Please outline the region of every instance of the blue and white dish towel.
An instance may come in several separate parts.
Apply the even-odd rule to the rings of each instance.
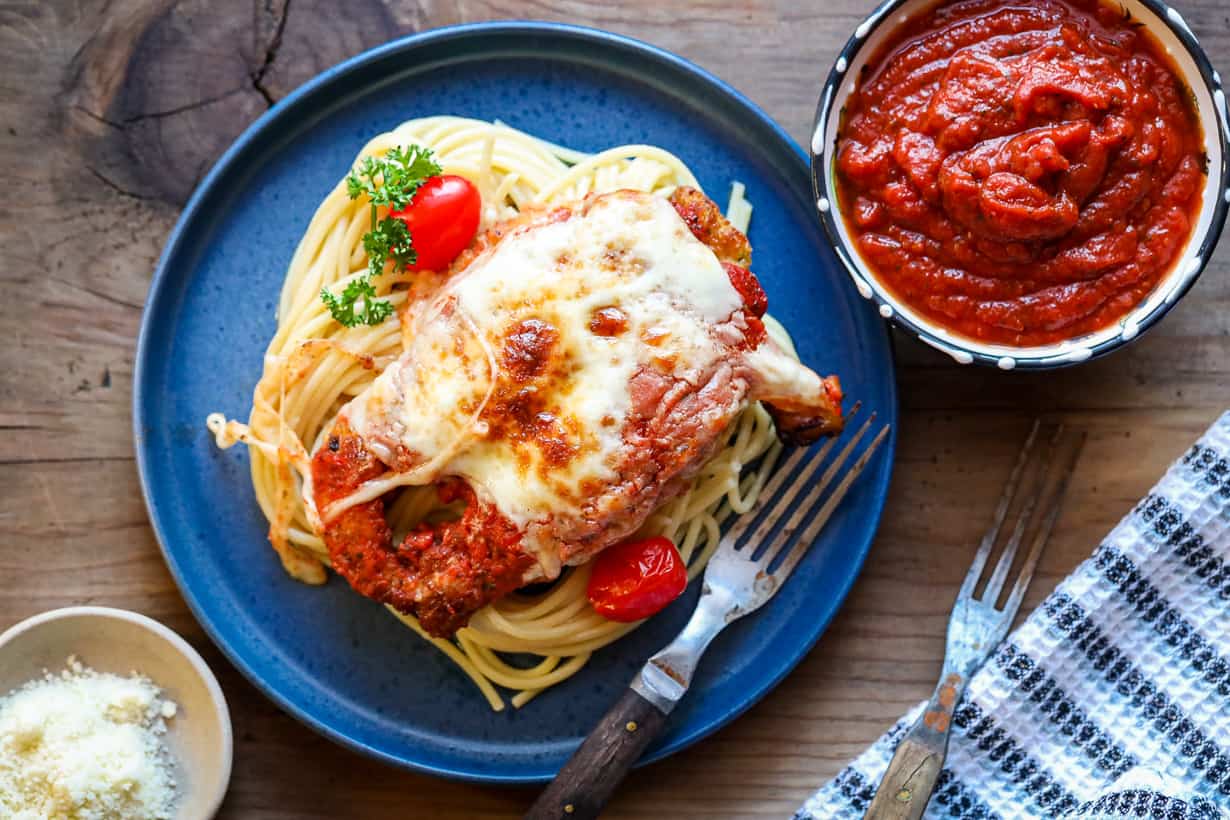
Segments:
[[[1032,820],[1037,818],[1215,820],[1230,818],[1230,411],[1189,450],[1095,551],[1005,642],[974,678],[955,716],[949,755],[925,818]],[[921,704],[814,796],[796,813],[796,820],[861,820],[900,737],[919,714]]]

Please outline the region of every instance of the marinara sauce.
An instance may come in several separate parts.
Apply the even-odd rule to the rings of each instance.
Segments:
[[[1205,172],[1202,131],[1190,94],[1160,46],[1122,9],[1084,0],[974,0],[945,4],[902,26],[868,65],[846,107],[837,145],[838,204],[867,264],[899,298],[944,327],[981,341],[1017,346],[1048,344],[1105,327],[1139,304],[1175,262],[1196,220]]]

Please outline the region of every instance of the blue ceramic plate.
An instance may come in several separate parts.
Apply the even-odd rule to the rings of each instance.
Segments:
[[[134,400],[136,451],[148,510],[169,566],[196,617],[238,668],[281,707],[332,739],[396,765],[478,781],[527,782],[549,779],[645,660],[680,629],[694,605],[695,589],[633,635],[596,655],[581,673],[518,710],[493,713],[473,686],[445,657],[336,577],[323,587],[302,586],[286,576],[265,537],[266,525],[252,495],[244,452],[216,450],[203,422],[211,411],[245,418],[267,340],[275,329],[274,307],[284,271],[311,215],[368,138],[412,117],[444,113],[499,120],[558,143],[593,151],[624,143],[650,143],[669,148],[689,164],[705,188],[722,202],[733,180],[742,181],[755,208],[751,229],[756,271],[769,293],[772,311],[793,332],[803,359],[820,371],[839,373],[848,394],[895,423],[897,401],[885,325],[848,282],[815,220],[805,156],[783,131],[740,94],[694,66],[653,47],[602,32],[549,24],[503,23],[442,29],[390,43],[329,70],[293,93],[245,132],[201,184],[172,233],[151,285],[139,341]],[[894,448],[890,438],[785,588],[768,607],[724,633],[709,651],[692,691],[647,759],[663,758],[717,729],[756,702],[802,658],[828,624],[861,567],[882,512]]]

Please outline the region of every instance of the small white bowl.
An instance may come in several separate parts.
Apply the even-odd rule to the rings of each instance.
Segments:
[[[862,297],[874,301],[882,316],[962,364],[979,363],[1005,369],[1048,369],[1077,364],[1112,351],[1133,340],[1158,321],[1191,286],[1207,264],[1226,219],[1230,195],[1230,125],[1221,79],[1181,14],[1160,0],[1121,0],[1116,4],[1134,19],[1142,22],[1173,60],[1181,77],[1191,90],[1204,131],[1208,171],[1199,214],[1187,244],[1169,271],[1140,305],[1109,326],[1082,336],[1047,345],[1023,347],[985,343],[949,331],[904,303],[879,282],[861,256],[837,206],[835,175],[835,148],[842,113],[868,61],[874,57],[887,38],[910,19],[936,5],[936,0],[884,0],[858,27],[837,58],[821,92],[811,146],[811,171],[818,212],[831,243]]]
[[[0,697],[49,671],[54,673],[64,669],[68,656],[76,656],[82,663],[98,671],[126,675],[135,671],[151,679],[178,708],[175,717],[168,721],[167,744],[175,760],[178,795],[176,820],[206,820],[216,814],[226,792],[232,765],[232,732],[228,709],[218,682],[199,654],[177,634],[156,621],[134,612],[104,607],[82,606],[52,610],[22,621],[0,635]]]

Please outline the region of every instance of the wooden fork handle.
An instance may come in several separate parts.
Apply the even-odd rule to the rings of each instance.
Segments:
[[[597,817],[629,770],[645,749],[660,733],[668,716],[630,687],[606,714],[527,812],[524,820],[579,820]]]
[[[924,813],[943,766],[945,751],[935,749],[933,745],[906,736],[899,744],[886,773],[863,820],[918,820]]]
[[[963,696],[970,671],[948,667],[922,713],[901,739],[863,820],[918,820],[924,813],[945,762],[950,731],[956,706]]]

